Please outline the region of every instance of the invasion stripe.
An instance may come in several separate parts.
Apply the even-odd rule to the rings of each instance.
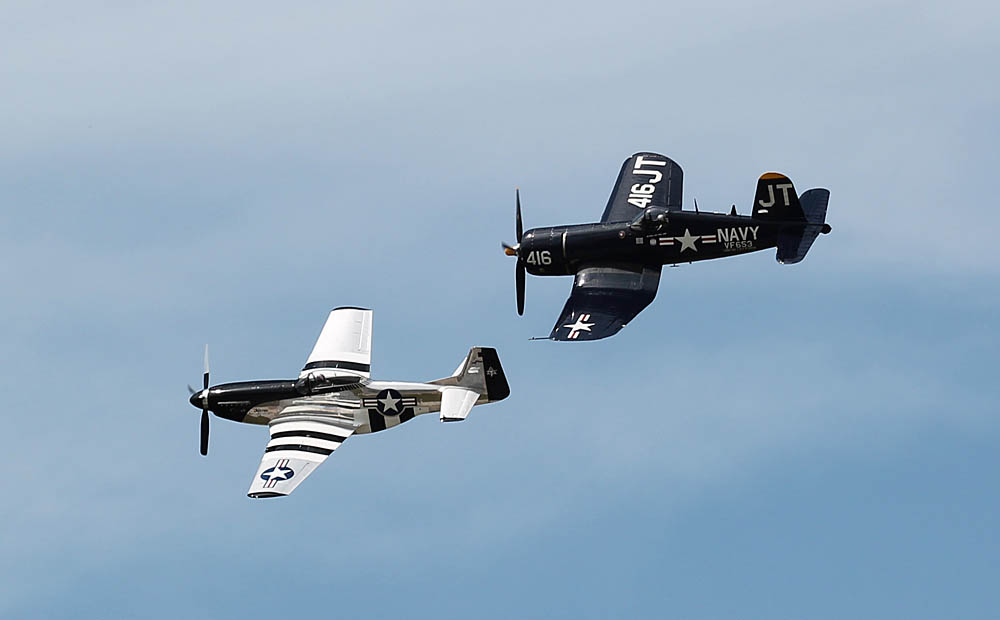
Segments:
[[[287,445],[282,445],[272,446],[265,448],[265,452],[286,451],[292,450],[297,451],[314,453],[328,456],[335,450],[305,445],[295,445],[289,444]]]
[[[338,448],[342,444],[319,439],[300,437],[291,437],[289,438],[276,439],[268,442],[265,447],[305,445],[331,450]]]
[[[310,432],[328,432],[332,434],[338,434],[343,433],[342,437],[348,437],[354,430],[345,428],[336,424],[299,418],[293,421],[288,421],[284,418],[280,418],[271,422],[270,429],[272,438],[276,433],[299,432],[307,431]],[[347,424],[347,420],[340,419],[339,421]]]
[[[294,430],[290,431],[284,431],[271,434],[271,439],[275,439],[287,437],[306,437],[320,439],[340,443],[344,441],[346,437],[310,430]]]
[[[366,364],[354,362],[329,360],[327,361],[319,361],[307,363],[303,368],[303,371],[314,369],[342,369],[370,373],[370,364]]]

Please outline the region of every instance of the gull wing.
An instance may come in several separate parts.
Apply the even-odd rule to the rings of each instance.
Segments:
[[[352,374],[369,377],[370,373],[372,326],[373,310],[354,307],[341,307],[331,311],[312,351],[309,356],[300,376],[305,376],[316,372],[332,374]]]
[[[650,303],[655,298],[660,275],[660,266],[645,266],[636,264],[616,263],[583,267],[576,275],[571,293],[549,337],[553,340],[597,340],[614,335]]]
[[[670,210],[682,210],[683,171],[680,166],[668,157],[656,153],[640,152],[625,160],[600,222],[612,222],[631,221],[649,207],[658,207]]]
[[[248,496],[254,498],[268,498],[288,495],[355,431],[346,420],[326,416],[292,415],[277,418],[270,423],[270,440],[267,445],[259,467],[248,490]]]

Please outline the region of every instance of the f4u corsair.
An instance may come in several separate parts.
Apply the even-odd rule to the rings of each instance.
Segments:
[[[220,417],[240,422],[269,426],[270,438],[248,492],[249,497],[262,498],[288,495],[350,436],[381,431],[397,426],[419,415],[439,411],[441,421],[463,421],[474,406],[502,400],[509,395],[509,388],[495,349],[474,346],[452,376],[427,383],[370,381],[371,337],[373,312],[368,309],[345,307],[332,310],[298,379],[240,382],[209,386],[208,354],[206,349],[203,389],[191,395],[190,403],[201,410],[201,454],[208,455],[209,411]]]
[[[698,212],[682,211],[682,168],[661,154],[642,152],[627,158],[599,223],[532,229],[523,234],[519,193],[517,197],[516,220],[517,245],[504,245],[506,255],[517,256],[516,275],[517,312],[523,315],[525,272],[540,276],[576,275],[571,294],[548,338],[554,340],[596,340],[614,335],[655,298],[662,265],[713,259],[777,247],[777,261],[786,264],[801,262],[818,234],[831,232],[825,218],[830,192],[825,189],[811,189],[798,197],[790,179],[780,173],[766,172],[758,180],[751,216],[738,216],[734,207],[729,214]]]

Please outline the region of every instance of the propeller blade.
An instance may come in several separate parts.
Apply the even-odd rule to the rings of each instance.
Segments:
[[[207,409],[203,409],[202,412],[201,423],[200,446],[200,454],[206,457],[208,453],[209,431],[209,413]]]
[[[205,345],[204,362],[203,385],[204,390],[209,387],[209,363],[208,344]]]
[[[188,383],[187,388],[188,390],[190,395],[194,395],[196,392],[196,390],[189,384]]]
[[[522,261],[518,260],[516,268],[516,284],[517,306],[518,315],[523,315],[525,298],[525,268]]]
[[[210,378],[209,359],[208,344],[205,344],[202,400],[202,413],[200,427],[200,454],[206,457],[208,453],[209,431],[209,392]],[[189,391],[194,392],[192,388],[188,386]]]
[[[519,187],[516,190],[516,240],[519,245],[522,239],[523,233],[520,198],[519,195]]]

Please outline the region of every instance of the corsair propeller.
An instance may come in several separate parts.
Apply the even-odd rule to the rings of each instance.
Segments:
[[[519,255],[519,250],[523,234],[519,188],[516,191],[516,245],[512,246],[506,243],[502,243],[506,256],[517,256],[516,273],[516,286],[517,310],[519,315],[523,315],[525,292],[525,269],[524,264]]]

